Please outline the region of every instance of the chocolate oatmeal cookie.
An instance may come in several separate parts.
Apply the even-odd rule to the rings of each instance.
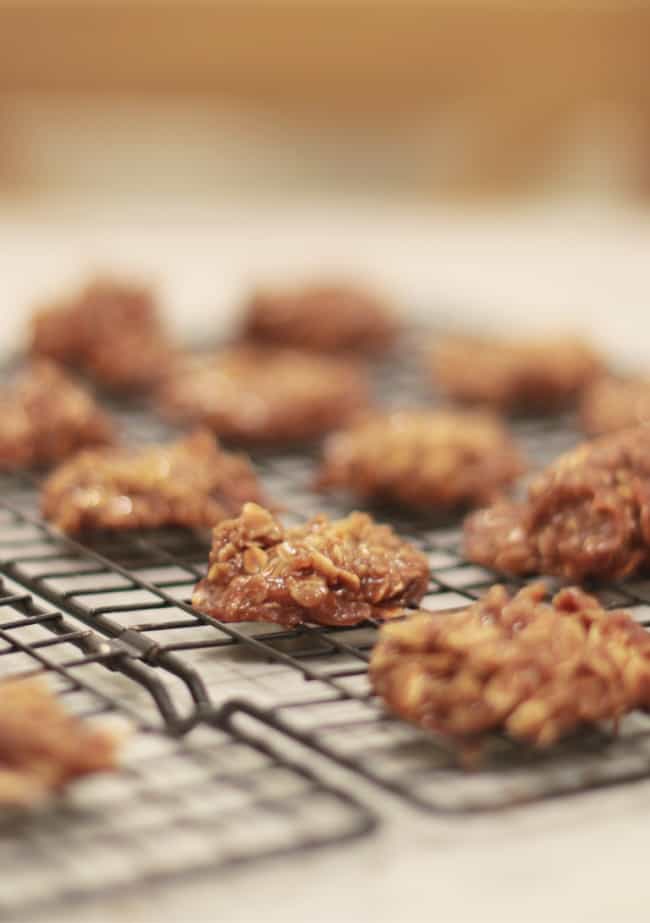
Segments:
[[[121,391],[139,391],[151,389],[169,369],[174,357],[173,350],[163,327],[157,306],[150,291],[141,287],[108,279],[96,279],[68,300],[36,312],[32,320],[31,354],[49,357],[78,369],[108,388]]]
[[[335,522],[321,515],[300,526],[285,527],[266,509],[248,502],[238,518],[225,521],[215,527],[207,577],[198,583],[192,601],[196,609],[224,622],[249,621],[267,621],[290,627],[306,622],[332,626],[354,625],[367,619],[386,619],[401,611],[401,607],[418,602],[426,591],[430,572],[426,557],[396,535],[390,527],[376,524],[369,516],[357,512]]]
[[[239,513],[245,500],[265,500],[260,484],[246,456],[227,453],[220,448],[211,432],[199,430],[188,437],[173,443],[134,450],[116,449],[83,452],[56,469],[45,482],[41,498],[42,514],[65,532],[72,533],[88,530],[156,528],[165,526],[210,527],[226,517]]]
[[[521,502],[501,502],[468,516],[465,525],[465,551],[470,560],[509,574],[542,573],[577,581],[587,578],[618,580],[647,567],[650,560],[650,427],[640,426],[601,437],[561,456],[531,483],[526,499]]]
[[[537,413],[553,412],[574,404],[585,386],[603,371],[603,361],[587,344],[576,338],[566,337],[510,340],[454,336],[441,339],[434,346],[431,363],[434,380],[450,397],[465,402],[491,406],[506,411],[531,411]]]
[[[41,801],[49,794],[59,791],[76,778],[90,774],[115,769],[117,741],[114,736],[104,731],[90,727],[76,717],[67,713],[45,684],[36,680],[20,680],[0,682],[0,805],[29,805]]]
[[[487,413],[422,411],[399,411],[371,416],[328,438],[324,451],[324,461],[317,483],[324,488],[341,487],[348,488],[361,498],[393,502],[418,509],[450,508],[461,505],[476,505],[489,502],[524,469],[523,459],[504,425]]]
[[[598,379],[588,387],[583,396],[580,411],[582,427],[589,435],[598,435],[611,432],[643,423],[650,423],[650,379],[638,378],[617,378],[612,376]]]
[[[58,462],[84,447],[109,444],[114,438],[114,427],[108,415],[102,411],[91,395],[53,363],[43,360],[34,362],[18,374],[13,382],[0,391],[0,470],[12,470],[47,466]]]
[[[252,339],[274,344],[293,346],[323,352],[362,352],[375,353],[385,350],[395,340],[398,328],[397,320],[387,305],[377,297],[360,289],[341,285],[320,285],[281,291],[261,291],[254,295],[248,306],[244,334]]]
[[[460,612],[420,613],[382,627],[369,666],[373,687],[394,713],[422,727],[464,741],[489,731],[503,730],[512,738],[545,748],[581,726],[608,720],[615,722],[630,710],[650,704],[650,635],[625,612],[605,612],[596,599],[575,588],[563,589],[549,604],[544,602],[545,588],[540,584],[524,588],[512,598],[502,586],[493,586],[485,597]]]
[[[273,444],[311,440],[344,423],[369,401],[367,378],[357,365],[344,360],[307,354],[299,351],[250,346],[228,348],[218,353],[189,360],[172,374],[159,392],[161,411],[170,419],[200,423],[207,426],[223,437],[237,441]]]

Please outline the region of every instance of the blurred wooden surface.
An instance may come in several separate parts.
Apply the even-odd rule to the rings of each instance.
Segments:
[[[518,2],[503,0],[215,0],[0,0],[0,93],[83,94],[92,99],[103,95],[202,98],[221,104],[264,107],[267,112],[301,112],[326,119],[381,124],[392,141],[391,123],[409,113],[448,113],[455,125],[462,122],[463,144],[456,169],[457,181],[444,174],[443,185],[483,189],[532,180],[546,170],[585,119],[618,118],[620,146],[632,150],[631,186],[650,185],[650,2]],[[435,136],[429,142],[433,162],[439,141]]]
[[[353,0],[349,3],[231,0],[221,2],[142,0],[134,2],[83,2],[67,0],[1,0],[0,5],[0,87],[7,90],[201,92],[280,103],[319,105],[335,101],[337,106],[362,108],[428,104],[467,95],[522,94],[563,88],[570,97],[579,94],[597,98],[648,99],[650,3],[566,4],[414,0]]]

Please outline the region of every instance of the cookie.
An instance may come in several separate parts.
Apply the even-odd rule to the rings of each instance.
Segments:
[[[560,457],[532,481],[525,500],[517,502],[500,502],[470,515],[465,522],[464,533],[465,553],[469,559],[504,573],[518,575],[533,573],[553,575],[572,581],[588,579],[619,580],[646,568],[650,562],[650,427],[640,426],[604,436],[584,444]]]
[[[397,319],[389,306],[376,296],[359,288],[342,285],[314,285],[282,291],[260,291],[253,296],[246,310],[244,334],[248,338],[272,344],[291,346],[322,352],[349,352],[378,353],[387,349],[395,340],[398,330]]]
[[[274,445],[312,440],[343,424],[368,403],[368,383],[365,373],[354,363],[330,357],[321,357],[294,350],[245,346],[225,349],[217,353],[188,360],[173,373],[159,391],[159,407],[165,416],[175,421],[199,423],[210,428],[220,436],[233,441]]]
[[[238,513],[247,500],[265,501],[262,489],[247,457],[223,451],[210,432],[198,430],[189,436],[173,443],[135,449],[111,449],[83,452],[56,469],[44,483],[41,498],[41,509],[44,516],[65,532],[72,533],[89,530],[114,530],[155,528],[167,526],[210,527],[220,520]]]
[[[224,622],[265,621],[291,627],[304,623],[338,626],[354,625],[368,619],[387,619],[406,605],[417,603],[426,592],[429,576],[428,562],[424,555],[397,535],[389,526],[376,524],[370,516],[357,512],[335,522],[322,515],[298,526],[286,527],[267,510],[253,503],[247,503],[239,517],[222,522],[214,529],[207,576],[196,587],[192,602],[196,609]]]
[[[580,409],[580,417],[582,428],[590,435],[600,435],[644,423],[650,422],[650,379],[636,378],[618,378],[611,376],[598,379],[589,386],[583,396]]]
[[[37,680],[4,680],[0,685],[0,804],[28,806],[41,801],[50,794],[60,791],[70,782],[79,777],[116,768],[117,738],[101,729],[94,729],[76,717],[67,713],[45,684]]]
[[[523,458],[506,428],[498,419],[486,413],[456,412],[416,410],[395,412],[370,416],[329,437],[324,446],[324,459],[316,484],[323,489],[344,488],[363,500],[386,502],[424,511],[485,504],[496,496],[524,470]]]
[[[115,427],[109,416],[99,406],[90,393],[52,362],[41,360],[32,363],[18,374],[12,382],[0,391],[0,470],[44,467],[57,463],[85,447],[107,445],[115,440]]]
[[[603,369],[602,359],[583,341],[569,337],[518,339],[498,339],[453,336],[442,338],[435,344],[431,356],[431,372],[434,382],[451,398],[467,403],[490,406],[503,411],[551,413],[574,405],[583,390]]]
[[[33,355],[49,357],[78,369],[103,386],[116,391],[135,392],[150,390],[169,369],[174,360],[174,351],[162,323],[156,302],[148,289],[116,280],[100,278],[90,283],[69,299],[38,311],[33,317],[30,350]]]
[[[422,727],[462,742],[493,731],[504,732],[514,739],[545,748],[580,727],[604,721],[616,722],[630,710],[650,704],[650,635],[625,612],[605,612],[596,599],[576,588],[563,589],[550,603],[544,602],[545,588],[540,584],[524,588],[512,597],[502,586],[493,586],[486,596],[460,612],[420,613],[382,627],[370,660],[370,678],[374,689],[393,713]]]

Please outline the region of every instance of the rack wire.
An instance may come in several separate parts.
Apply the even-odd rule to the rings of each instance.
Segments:
[[[4,881],[0,891],[0,916],[13,919],[40,906],[52,909],[58,902],[83,899],[107,890],[141,887],[154,880],[175,878],[209,868],[213,872],[240,864],[344,842],[369,832],[376,822],[372,813],[348,794],[338,790],[261,739],[222,726],[218,714],[204,715],[201,722],[189,723],[182,738],[167,696],[155,672],[138,661],[128,645],[103,637],[5,578],[0,584],[0,679],[43,676],[68,711],[86,720],[120,725],[128,732],[117,771],[79,781],[65,795],[32,810],[4,809],[0,826],[0,857]],[[171,715],[172,728],[164,728],[141,719],[143,699],[157,718]]]
[[[40,519],[37,510],[38,483],[29,475],[0,477],[0,570],[18,584],[93,629],[122,652],[118,668],[138,671],[135,682],[147,682],[164,726],[176,734],[218,712],[223,726],[236,735],[248,715],[380,786],[422,811],[456,813],[497,810],[526,802],[644,778],[650,774],[650,718],[639,711],[625,719],[616,739],[604,731],[586,732],[540,755],[496,737],[481,769],[470,774],[459,768],[453,754],[440,740],[386,714],[369,689],[366,667],[378,627],[370,622],[354,628],[299,627],[291,630],[265,624],[224,624],[194,611],[189,602],[194,583],[205,573],[209,544],[206,534],[176,529],[98,536],[80,541],[63,537]],[[431,566],[430,586],[422,606],[439,611],[467,605],[496,580],[495,575],[462,559],[458,518],[436,521],[381,509],[376,513],[426,552]],[[270,495],[286,508],[286,520],[299,520],[322,510],[332,516],[345,515],[355,504],[343,496],[318,496],[311,488],[315,462],[312,451],[280,454],[256,453],[254,459]],[[514,426],[516,436],[533,462],[542,465],[580,439],[570,416],[556,419],[519,421]],[[389,404],[411,404],[430,399],[413,364],[405,362],[378,370],[378,390]],[[596,589],[606,607],[626,607],[642,625],[650,625],[650,580],[633,580]],[[145,410],[120,410],[127,431],[146,441],[169,437],[170,431]]]

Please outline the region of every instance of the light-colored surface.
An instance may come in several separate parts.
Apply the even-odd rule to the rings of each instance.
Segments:
[[[384,825],[372,839],[297,859],[284,860],[210,880],[209,876],[122,900],[110,901],[56,918],[56,923],[102,923],[119,919],[133,923],[180,921],[227,921],[231,923],[328,923],[335,920],[344,923],[423,923],[434,920],[451,923],[646,923],[650,888],[644,873],[649,839],[647,817],[650,810],[650,783],[553,802],[506,814],[451,823],[437,817],[421,817],[385,798],[373,798],[382,814]],[[359,795],[367,793],[358,785]]]
[[[650,217],[565,207],[503,213],[416,212],[360,203],[299,206],[205,204],[199,207],[138,208],[126,202],[77,206],[42,202],[38,208],[5,210],[0,226],[0,265],[3,345],[17,345],[31,301],[53,294],[91,267],[143,273],[159,280],[169,316],[180,333],[192,338],[230,328],[237,301],[254,281],[338,270],[367,278],[422,315],[507,329],[566,325],[591,331],[598,342],[624,361],[648,362]],[[338,771],[334,776],[373,804],[385,821],[376,837],[342,849],[244,870],[211,880],[209,876],[142,896],[117,898],[58,917],[62,921],[146,923],[185,920],[382,923],[392,921],[528,921],[634,923],[649,919],[650,885],[645,874],[650,836],[650,782],[485,817],[452,821],[417,814]]]
[[[365,280],[390,294],[405,311],[411,310],[428,319],[503,329],[570,329],[586,332],[621,361],[650,363],[650,349],[646,335],[650,306],[648,259],[650,251],[650,214],[594,207],[544,206],[497,211],[427,210],[364,201],[338,202],[332,198],[308,205],[267,200],[232,203],[225,199],[204,202],[199,208],[173,199],[165,208],[134,204],[127,196],[75,203],[44,200],[29,207],[5,206],[0,221],[0,277],[2,281],[2,343],[12,349],[21,342],[31,304],[54,297],[92,271],[107,269],[149,278],[158,285],[170,321],[179,334],[194,339],[217,336],[234,327],[241,299],[258,282],[335,275]]]

